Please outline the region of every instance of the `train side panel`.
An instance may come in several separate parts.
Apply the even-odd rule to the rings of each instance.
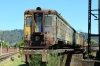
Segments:
[[[73,38],[73,33],[74,33],[72,29],[71,31],[71,28],[66,24],[58,17],[55,15],[54,19],[55,18],[57,17],[57,21],[56,19],[57,25],[57,30],[56,28],[57,32],[57,37],[58,41],[63,41],[67,44],[72,44],[73,42],[73,40],[72,36]]]
[[[24,42],[26,46],[29,46],[29,43],[26,42],[26,40],[30,41],[31,33],[31,21],[32,17],[31,16],[33,15],[25,15],[24,18]]]
[[[55,41],[57,41],[57,37],[56,32],[57,34],[56,30],[57,32],[56,28],[57,30],[56,23],[57,25],[56,19],[54,14],[52,18],[52,22],[53,34],[53,38],[54,44],[58,43]]]

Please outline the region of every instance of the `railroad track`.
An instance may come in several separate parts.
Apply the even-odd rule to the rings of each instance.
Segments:
[[[14,52],[16,53],[11,53],[3,55],[0,56],[0,63],[7,59],[8,58],[9,58],[14,55],[18,53],[19,52]]]

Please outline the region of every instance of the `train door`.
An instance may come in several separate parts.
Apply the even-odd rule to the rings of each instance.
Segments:
[[[32,16],[33,16],[32,19],[32,46],[37,46],[44,45],[43,43],[42,45],[44,38],[44,34],[43,36],[44,30],[44,13],[42,12],[34,12]]]
[[[42,20],[43,18],[43,13],[34,13],[34,17],[35,25],[34,23],[35,29],[34,33],[35,32],[43,32],[43,27],[42,29],[43,24],[42,26],[43,22]]]

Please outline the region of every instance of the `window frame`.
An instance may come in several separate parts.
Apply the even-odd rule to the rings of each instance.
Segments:
[[[26,27],[30,27],[31,27],[32,23],[31,25],[32,22],[32,16],[26,16],[26,23],[25,21],[26,25],[25,23]],[[31,26],[27,25],[27,18],[30,17],[31,17],[31,20],[30,25]]]
[[[53,18],[54,15],[52,14],[47,15],[49,14],[45,14],[44,18],[44,26],[52,26]],[[51,25],[45,25],[45,20],[46,18],[45,17],[51,17]]]

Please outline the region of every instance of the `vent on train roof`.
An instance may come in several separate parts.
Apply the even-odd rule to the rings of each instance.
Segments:
[[[41,8],[39,7],[37,7],[36,10],[41,10]]]

